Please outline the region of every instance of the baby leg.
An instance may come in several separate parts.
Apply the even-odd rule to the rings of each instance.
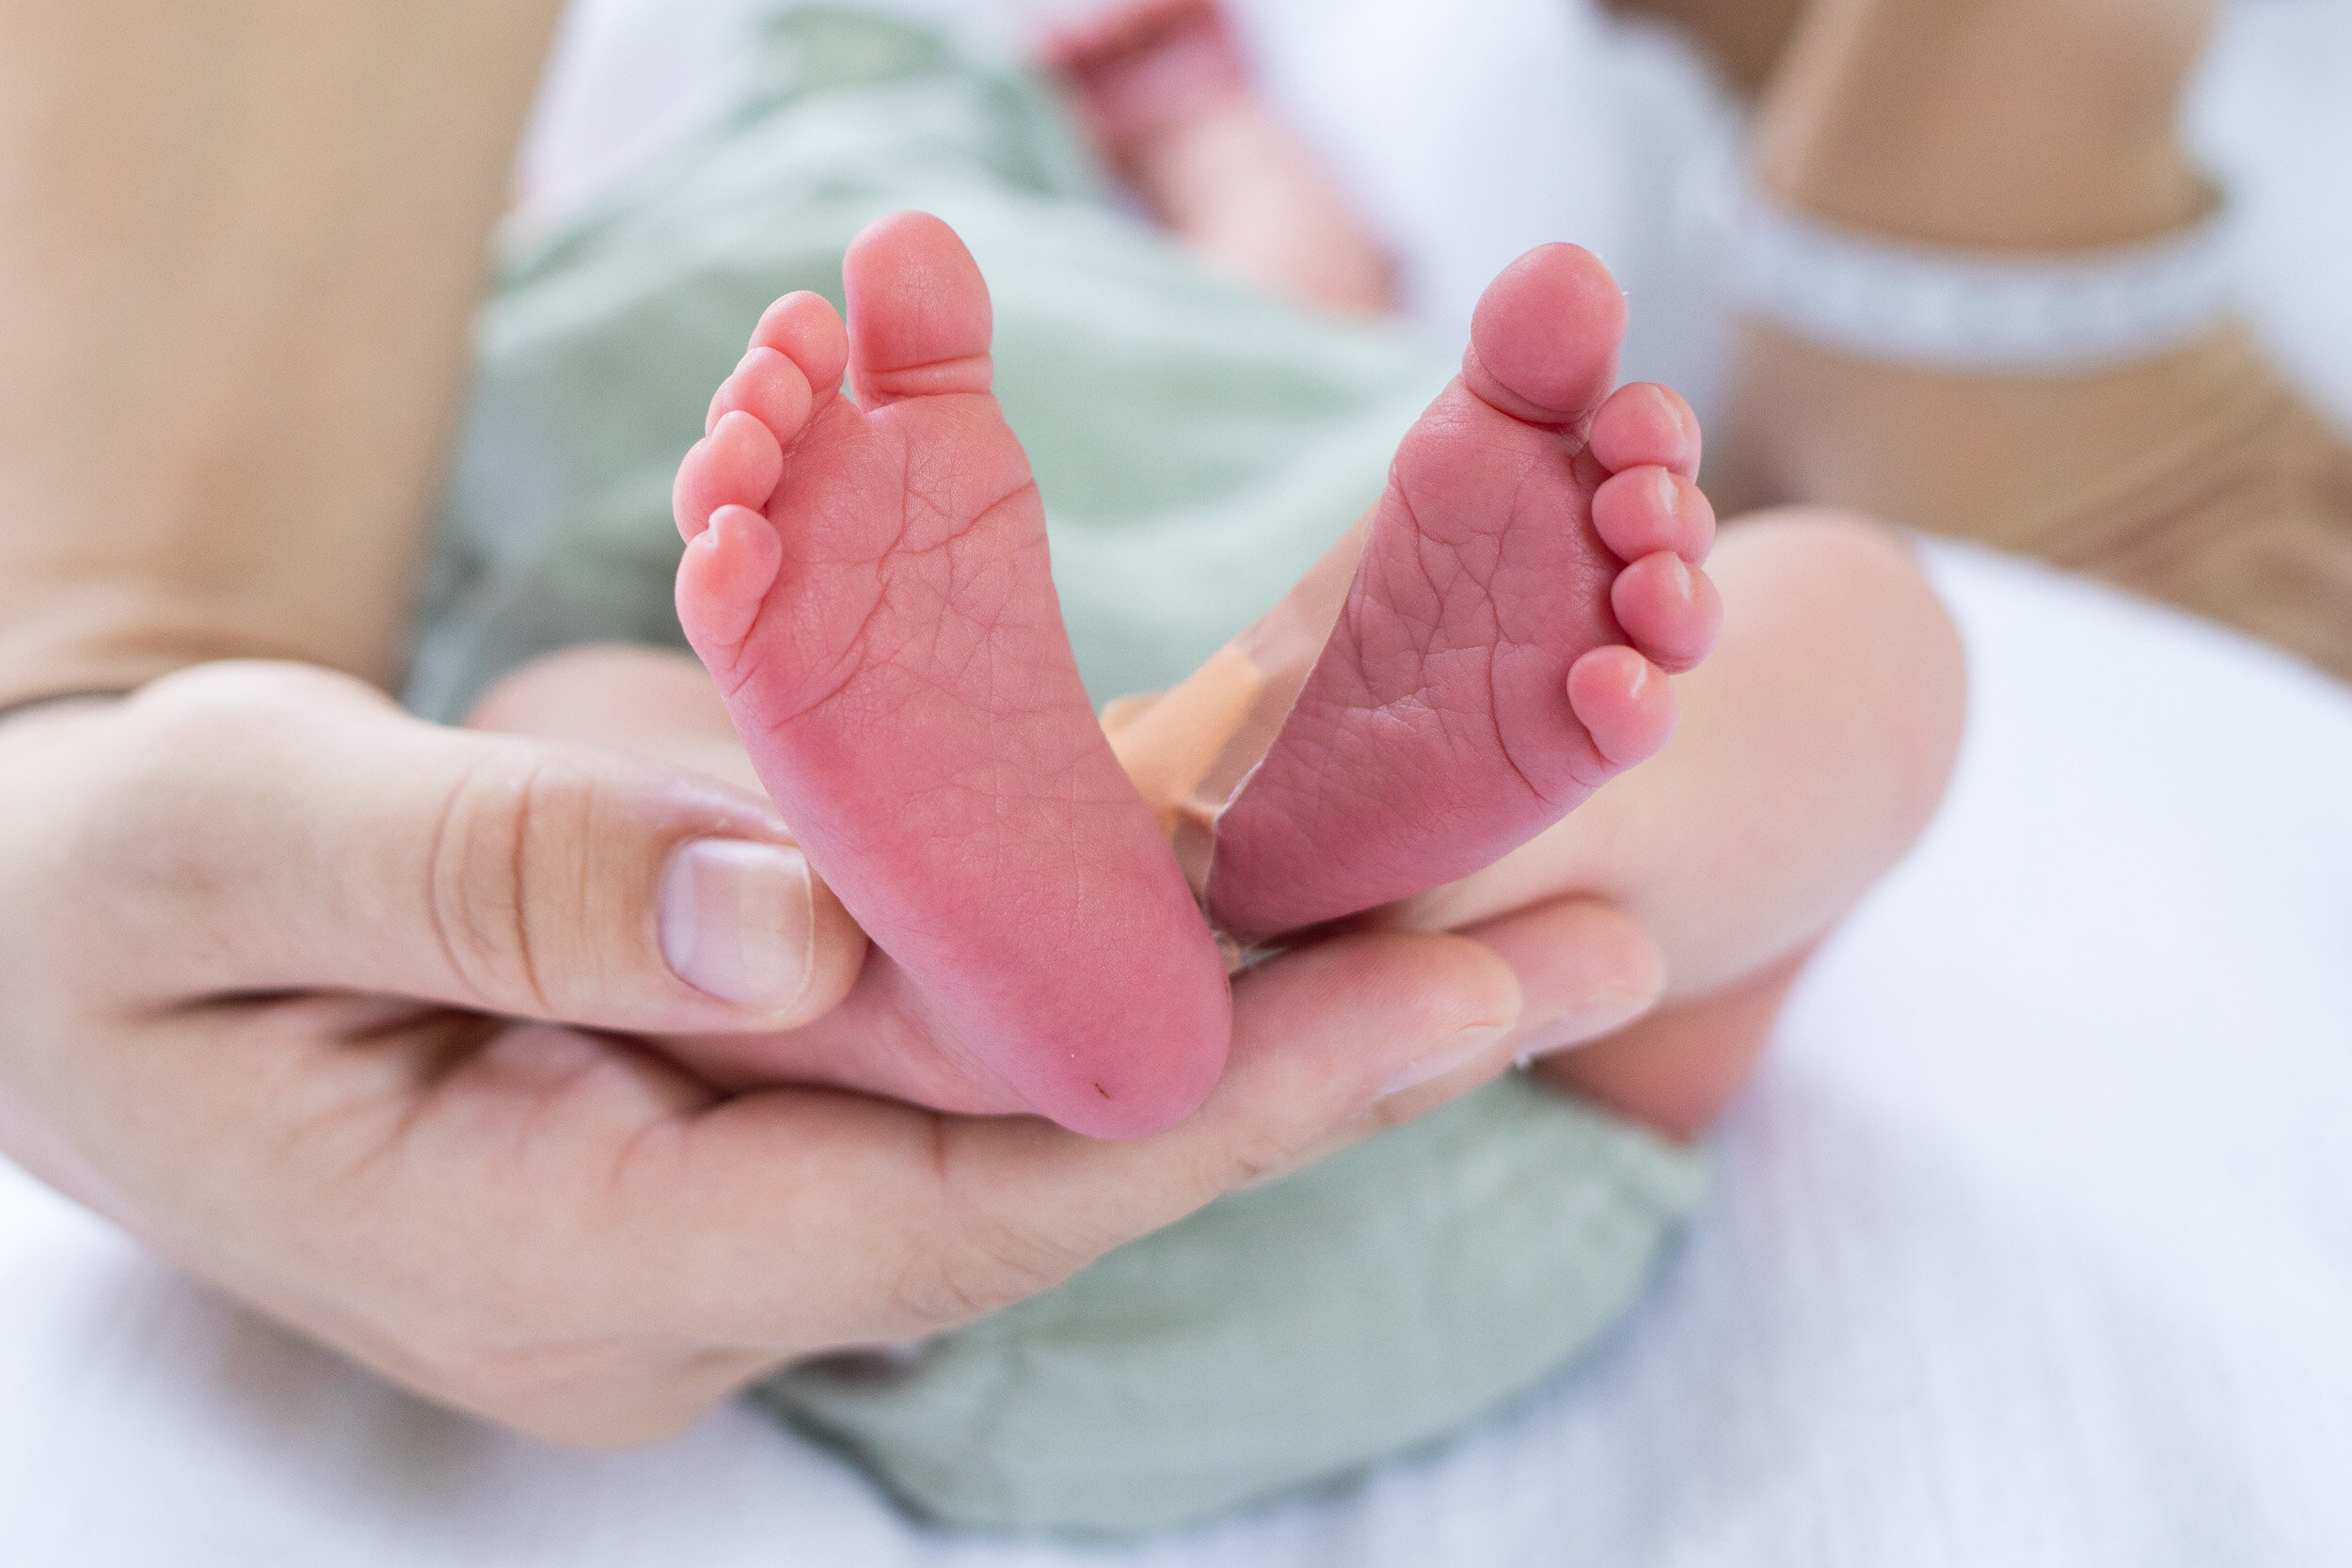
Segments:
[[[1955,628],[1899,538],[1846,513],[1792,508],[1729,527],[1708,566],[1725,606],[1722,637],[1707,664],[1676,681],[1681,724],[1663,752],[1605,786],[1579,810],[1492,866],[1382,912],[1386,922],[1447,928],[1565,894],[1598,895],[1619,904],[1655,935],[1668,960],[1667,1006],[1617,1037],[1544,1061],[1546,1075],[1677,1136],[1708,1126],[1744,1077],[1804,956],[1913,844],[1939,804],[1955,758],[1965,707],[1964,672]]]
[[[1057,31],[1047,43],[1046,57],[1070,91],[1104,158],[1146,200],[1162,223],[1185,243],[1235,273],[1301,303],[1344,312],[1378,312],[1393,308],[1390,259],[1325,168],[1254,87],[1241,45],[1218,0],[1138,0]]]

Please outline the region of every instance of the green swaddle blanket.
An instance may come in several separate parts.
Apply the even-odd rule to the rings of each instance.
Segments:
[[[1055,576],[1082,670],[1096,699],[1172,684],[1278,597],[1377,495],[1391,451],[1452,368],[1399,331],[1311,315],[1216,277],[1111,208],[1054,100],[1022,74],[966,59],[935,36],[861,13],[793,8],[762,25],[745,95],[716,125],[552,231],[509,238],[500,284],[478,322],[475,379],[418,620],[409,701],[421,713],[453,720],[498,677],[542,653],[598,640],[684,646],[670,599],[680,546],[670,518],[670,480],[762,308],[795,288],[840,298],[839,261],[854,233],[885,211],[923,207],[953,223],[977,257],[995,298],[997,391],[1046,498]],[[1287,1180],[1232,1196],[1112,1255],[1047,1294],[924,1345],[804,1365],[770,1382],[761,1400],[855,1461],[914,1512],[966,1528],[1125,1533],[1173,1525],[1333,1475],[1443,1433],[1540,1377],[1622,1314],[1704,1188],[1702,1157],[1590,1106],[1513,1078]]]

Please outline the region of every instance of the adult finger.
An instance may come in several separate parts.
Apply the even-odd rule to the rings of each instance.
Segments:
[[[1520,1017],[1501,1046],[1521,1064],[1617,1033],[1656,1007],[1667,977],[1663,957],[1651,935],[1615,907],[1591,897],[1574,896],[1535,905],[1467,927],[1461,933],[1492,951],[1514,970],[1525,999]],[[1367,1112],[1370,1126],[1390,1126],[1417,1117],[1486,1080],[1474,1064],[1471,1076],[1451,1075],[1385,1097]],[[1361,1128],[1348,1130],[1348,1137],[1361,1136]]]
[[[703,1114],[686,1144],[672,1140],[662,1162],[640,1159],[632,1173],[646,1194],[628,1204],[645,1245],[636,1263],[648,1276],[696,1283],[660,1306],[691,1318],[670,1330],[697,1339],[756,1344],[777,1324],[818,1340],[778,1345],[789,1354],[927,1334],[1046,1288],[1110,1247],[1171,1221],[1356,1117],[1395,1079],[1429,1061],[1489,1050],[1516,1022],[1519,999],[1511,970],[1486,949],[1456,936],[1385,933],[1335,940],[1248,974],[1236,988],[1234,1050],[1225,1077],[1203,1108],[1177,1131],[1127,1144],[1097,1143],[1034,1117],[955,1117],[834,1091],[791,1090],[741,1095]],[[825,1259],[819,1271],[778,1267],[779,1259]]]
[[[763,799],[766,794],[714,684],[697,659],[671,650],[615,644],[582,645],[538,659],[509,675],[485,695],[464,721],[469,728],[595,746],[664,769],[706,774]],[[868,940],[833,890],[812,869],[806,944],[810,972],[796,1012],[801,1019],[828,1013],[851,990],[868,953]]]
[[[707,1314],[693,1332],[755,1343],[762,1323],[831,1323],[840,1344],[929,1333],[1049,1287],[1111,1248],[1179,1219],[1219,1195],[1439,1103],[1499,1073],[1515,1059],[1524,1011],[1543,1015],[1552,1028],[1609,1029],[1642,1007],[1658,963],[1654,945],[1621,913],[1590,903],[1512,917],[1548,925],[1552,947],[1572,945],[1586,958],[1531,964],[1527,985],[1494,949],[1467,936],[1392,932],[1343,936],[1246,974],[1236,987],[1233,1051],[1225,1079],[1197,1115],[1166,1134],[1128,1143],[1094,1142],[1032,1118],[958,1118],[813,1091],[739,1097],[701,1118],[687,1157],[699,1175],[664,1180],[663,1233],[649,1243],[665,1256],[664,1277],[695,1277]],[[816,1279],[787,1275],[758,1260],[779,1250],[744,1246],[740,1214],[773,1213],[801,1256],[848,1260]],[[707,1192],[712,1224],[691,1222],[678,1194]]]
[[[965,1190],[994,1194],[1012,1235],[1048,1236],[1078,1250],[1072,1267],[1180,1218],[1225,1192],[1297,1168],[1376,1131],[1420,1116],[1490,1080],[1510,1066],[1531,1038],[1608,1033],[1653,1006],[1662,970],[1654,943],[1629,918],[1598,901],[1570,900],[1520,912],[1469,933],[1393,950],[1371,934],[1307,951],[1253,977],[1237,992],[1234,1065],[1201,1113],[1160,1138],[1126,1145],[1074,1142],[1055,1148],[971,1123]],[[989,1256],[1019,1256],[998,1243]]]
[[[805,863],[767,803],[721,784],[666,773],[596,750],[453,730],[409,719],[362,684],[303,667],[252,663],[202,666],[151,686],[86,740],[50,866],[62,920],[92,952],[136,956],[113,976],[122,1002],[149,1006],[221,994],[336,989],[417,998],[521,1017],[635,1030],[789,1026],[832,1004],[813,991],[813,884]]]

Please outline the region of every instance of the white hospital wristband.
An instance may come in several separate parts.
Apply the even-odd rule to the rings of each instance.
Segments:
[[[2144,244],[2058,254],[1973,252],[1903,244],[1823,223],[1779,206],[1742,177],[1724,180],[1716,207],[1727,291],[1744,311],[1786,332],[1860,357],[1939,370],[2017,374],[2061,374],[2128,364],[2177,348],[2220,325],[2231,314],[2230,229],[2226,208],[2175,235]]]

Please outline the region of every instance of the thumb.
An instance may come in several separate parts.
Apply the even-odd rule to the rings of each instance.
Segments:
[[[82,883],[77,907],[107,951],[140,955],[133,1003],[167,1004],[223,994],[328,990],[387,994],[508,1015],[629,1031],[787,1026],[827,1007],[809,868],[769,805],[719,784],[658,770],[595,749],[453,730],[412,719],[359,682],[300,666],[238,662],[199,667],[153,684],[122,709],[84,804],[80,851],[62,863]]]

